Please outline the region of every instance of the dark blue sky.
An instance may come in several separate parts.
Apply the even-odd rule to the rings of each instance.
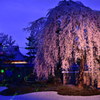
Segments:
[[[3,33],[11,35],[16,41],[16,44],[20,46],[21,47],[25,47],[26,38],[28,35],[29,34],[25,32],[24,33],[23,28],[27,27],[29,22],[33,21],[41,17],[44,17],[50,8],[52,8],[56,6],[60,0],[0,0],[0,32],[5,32]],[[77,0],[80,1],[85,5],[95,10],[100,10],[100,0]],[[20,49],[22,53],[26,54],[25,53],[26,51],[24,49]],[[73,1],[78,1],[76,0],[75,0]]]

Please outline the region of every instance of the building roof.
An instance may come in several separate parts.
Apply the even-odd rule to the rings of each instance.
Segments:
[[[25,61],[25,59],[24,55],[21,55],[23,54],[19,51],[19,47],[17,46],[5,46],[7,47],[2,47],[4,54],[7,54],[5,55],[10,56],[10,60],[13,61]]]

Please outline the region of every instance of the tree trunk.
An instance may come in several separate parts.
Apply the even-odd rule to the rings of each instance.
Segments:
[[[84,82],[83,73],[84,75],[84,58],[83,49],[82,52],[80,67],[79,73],[78,86],[79,88],[83,88]]]

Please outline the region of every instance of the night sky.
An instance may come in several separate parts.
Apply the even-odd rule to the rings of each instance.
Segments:
[[[0,0],[0,32],[2,32],[6,34],[8,34],[12,36],[15,41],[16,39],[16,45],[19,45],[21,47],[25,47],[26,38],[29,34],[23,31],[23,28],[27,27],[29,23],[30,22],[31,22],[41,17],[47,16],[46,15],[49,9],[55,7],[58,3],[58,2],[62,0]],[[100,10],[100,0],[79,0],[77,1],[81,1],[84,5],[89,7],[93,9],[94,10]],[[23,54],[27,53],[25,52],[27,51],[23,48],[20,49]],[[73,0],[76,1],[78,0]]]

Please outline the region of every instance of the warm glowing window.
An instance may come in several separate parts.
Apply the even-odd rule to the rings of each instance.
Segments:
[[[4,63],[8,64],[27,64],[27,62],[25,61],[8,61]]]
[[[27,64],[27,62],[23,61],[12,61],[11,64]]]

